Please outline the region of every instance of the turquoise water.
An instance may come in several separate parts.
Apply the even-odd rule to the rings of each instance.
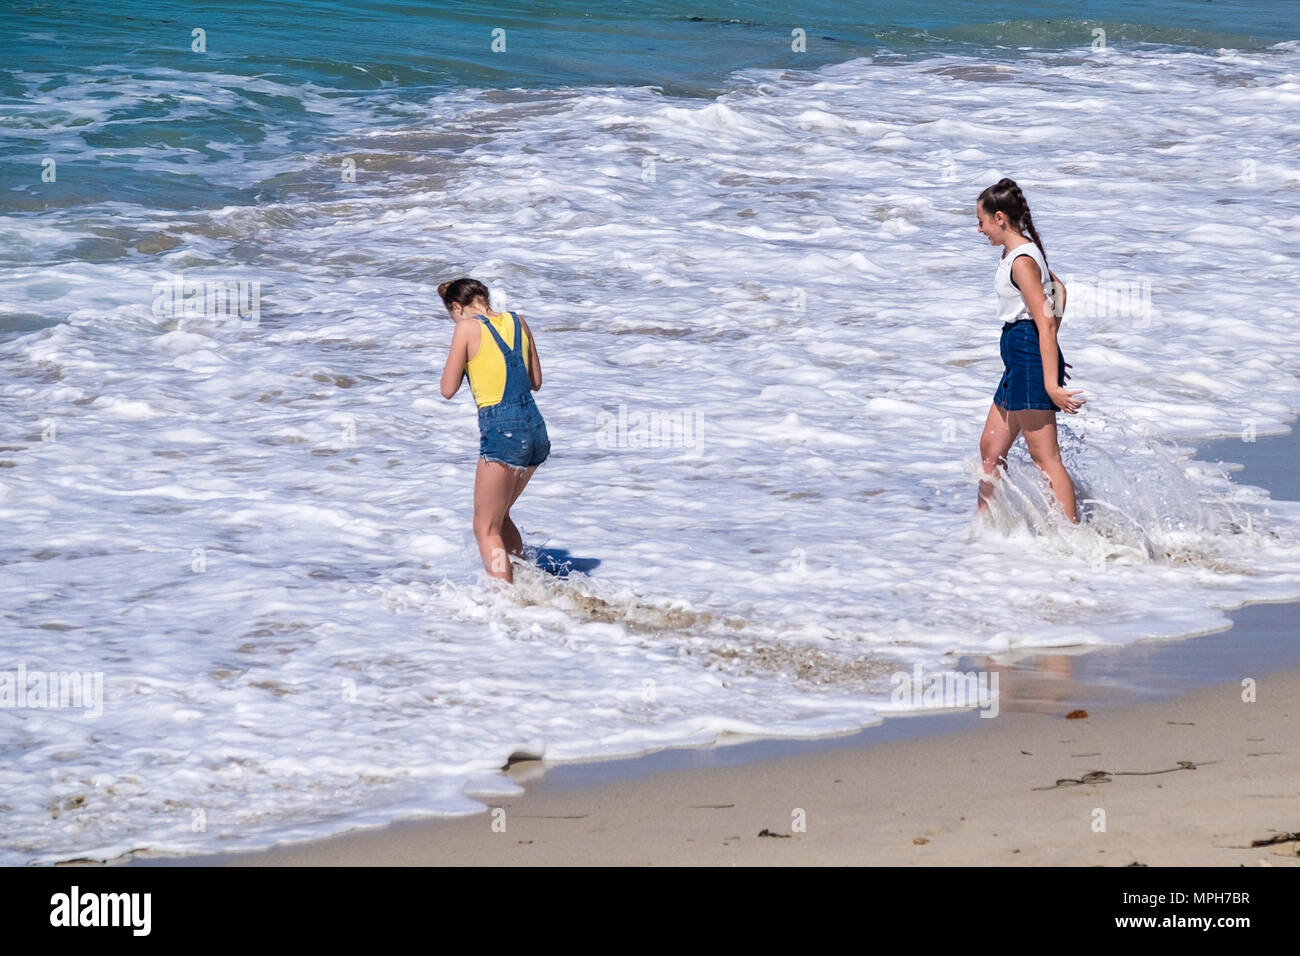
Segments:
[[[1293,2],[1054,2],[943,2],[911,8],[892,2],[763,2],[511,3],[321,2],[217,3],[198,10],[186,2],[23,3],[1,9],[0,117],[4,119],[6,147],[0,161],[0,212],[38,212],[112,199],[169,209],[210,208],[271,198],[269,191],[210,174],[210,162],[255,161],[309,148],[327,135],[322,115],[333,101],[375,99],[368,123],[397,126],[434,93],[452,88],[531,89],[595,85],[659,87],[666,95],[709,97],[725,91],[732,71],[754,67],[805,70],[864,56],[960,53],[1006,57],[1089,45],[1098,26],[1113,46],[1253,49],[1296,37]],[[41,188],[39,162],[45,157],[94,159],[54,188]],[[91,242],[75,252],[90,259],[112,251]],[[193,29],[205,30],[206,53],[191,52]],[[791,30],[806,32],[806,51],[791,50]],[[493,30],[505,30],[505,51],[492,52]],[[143,162],[136,149],[169,157],[163,164]],[[248,88],[246,81],[273,81],[277,88]]]

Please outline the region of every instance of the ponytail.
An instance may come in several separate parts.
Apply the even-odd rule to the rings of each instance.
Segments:
[[[1034,242],[1044,257],[1044,264],[1047,265],[1047,257],[1041,240],[1034,225],[1031,214],[1026,206],[1023,220],[1023,224],[1022,228]]]

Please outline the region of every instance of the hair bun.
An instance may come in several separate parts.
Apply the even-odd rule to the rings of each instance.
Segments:
[[[445,306],[450,309],[455,303],[464,307],[473,306],[476,300],[481,298],[484,304],[490,308],[490,293],[486,286],[478,280],[465,276],[438,285],[438,292]]]

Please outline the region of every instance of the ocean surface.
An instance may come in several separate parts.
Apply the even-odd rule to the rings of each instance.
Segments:
[[[483,794],[516,792],[497,770],[514,754],[566,760],[706,742],[725,732],[808,737],[869,726],[896,710],[891,674],[950,668],[960,655],[1210,634],[1242,603],[1300,599],[1300,510],[1189,456],[1203,439],[1276,435],[1300,412],[1300,37],[1291,3],[934,3],[921,15],[887,3],[539,4],[289,3],[231,4],[23,2],[0,9],[0,649],[0,863],[249,848],[417,815],[481,812]],[[990,525],[972,523],[980,430],[1001,372],[992,285],[998,254],[975,230],[974,198],[1004,174],[1023,185],[1053,268],[1070,290],[1060,341],[1086,413],[1061,417],[1061,444],[1087,520],[1076,528],[1054,520],[1022,442],[1015,447]],[[434,287],[464,273],[478,277],[535,329],[546,378],[538,397],[555,448],[514,511],[528,544],[574,562],[567,578],[524,569],[511,595],[486,588],[469,525],[477,428],[468,389],[447,403],[437,385],[451,329]],[[32,687],[72,671],[103,691],[97,705],[47,707]]]

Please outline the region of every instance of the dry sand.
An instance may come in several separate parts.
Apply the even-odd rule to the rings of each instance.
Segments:
[[[667,865],[787,864],[950,865],[1300,865],[1296,841],[1252,848],[1251,842],[1300,829],[1300,670],[1259,678],[1256,703],[1244,703],[1241,683],[1220,684],[1180,698],[1098,710],[1085,718],[1004,709],[997,718],[965,720],[963,731],[772,759],[740,766],[682,770],[566,791],[548,787],[526,763],[510,771],[530,792],[488,802],[504,811],[433,822],[408,822],[296,846],[189,862],[247,865]],[[1076,782],[1099,770],[1108,775],[1093,782]]]

